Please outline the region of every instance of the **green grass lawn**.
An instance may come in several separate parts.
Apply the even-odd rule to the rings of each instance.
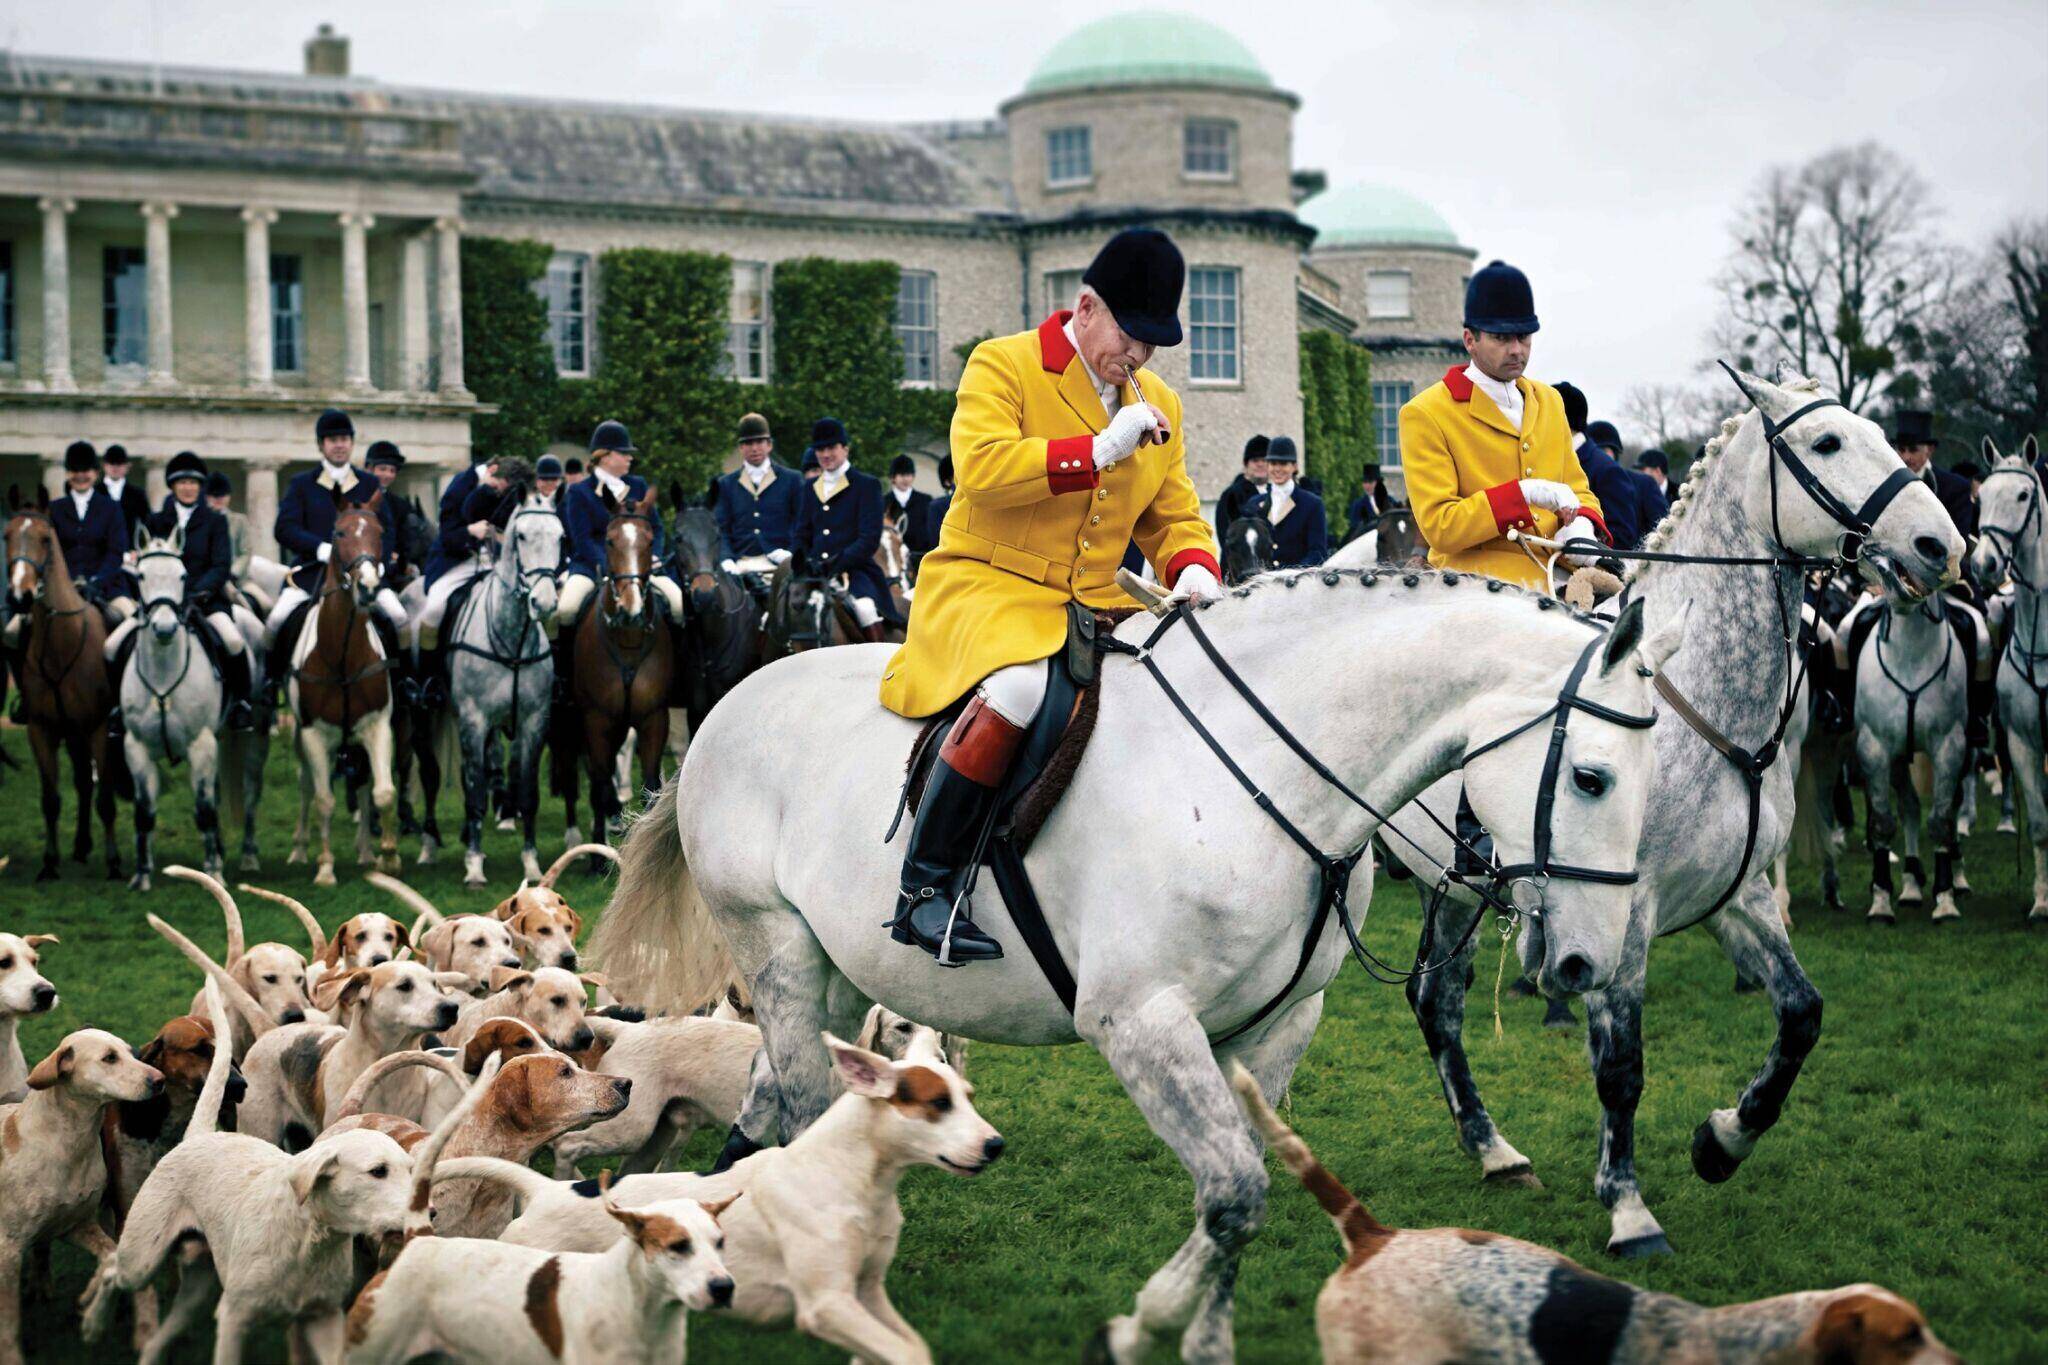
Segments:
[[[1649,1263],[1605,1260],[1607,1217],[1591,1193],[1598,1111],[1579,1035],[1543,1031],[1541,1002],[1504,998],[1505,1038],[1492,1040],[1493,948],[1483,948],[1467,1033],[1480,1086],[1506,1136],[1534,1162],[1545,1189],[1487,1189],[1458,1148],[1425,1051],[1400,992],[1346,969],[1294,1085],[1291,1120],[1326,1162],[1390,1225],[1469,1224],[1532,1239],[1632,1282],[1713,1304],[1874,1279],[1921,1303],[1939,1334],[1974,1361],[2048,1360],[2048,934],[2027,931],[2011,837],[1980,833],[1970,841],[1965,921],[1938,931],[1913,907],[1891,931],[1821,909],[1811,877],[1799,880],[1794,943],[1827,1002],[1823,1034],[1776,1128],[1731,1183],[1708,1187],[1691,1173],[1691,1130],[1711,1109],[1731,1104],[1765,1053],[1774,1029],[1763,999],[1732,994],[1732,970],[1703,931],[1659,943],[1646,1010],[1647,1082],[1636,1134],[1643,1190],[1679,1255]],[[903,1182],[908,1224],[891,1280],[895,1299],[944,1360],[1069,1360],[1187,1235],[1193,1213],[1190,1183],[1090,1050],[977,1047],[971,1061],[980,1109],[1009,1139],[1003,1162],[975,1183],[920,1169]],[[8,773],[0,798],[5,930],[61,934],[43,958],[63,1005],[22,1030],[31,1064],[69,1030],[93,1024],[140,1043],[188,1002],[199,978],[141,919],[151,908],[218,952],[220,914],[200,889],[167,880],[145,898],[67,861],[61,882],[33,884],[41,844],[33,771]],[[1236,1323],[1240,1359],[1281,1363],[1313,1355],[1313,1297],[1340,1257],[1333,1230],[1285,1173],[1276,1177],[1267,1227],[1245,1257]],[[345,861],[341,889],[315,891],[307,869],[283,866],[297,788],[283,744],[274,755],[263,828],[269,860],[259,881],[301,896],[330,927],[357,909],[388,905]],[[73,1308],[88,1266],[68,1245],[57,1248],[53,1293],[27,1309],[32,1360],[126,1359],[125,1343],[91,1351],[76,1338]],[[692,1324],[692,1361],[843,1361],[845,1354],[788,1333],[765,1336],[699,1316]],[[446,911],[487,909],[518,874],[513,836],[492,833],[487,844],[492,891],[464,892],[457,858],[406,875]],[[1413,951],[1413,892],[1382,883],[1368,936],[1384,955]],[[181,769],[162,814],[159,864],[200,857]],[[245,903],[251,939],[303,940],[281,910]],[[607,885],[575,874],[565,889],[586,913],[599,907]],[[1853,900],[1861,899],[1868,865],[1859,855],[1844,867]],[[559,806],[544,815],[544,856],[559,850]],[[282,1357],[274,1331],[253,1342],[252,1360]],[[688,1158],[707,1163],[719,1136],[701,1134]],[[205,1360],[208,1341],[188,1338],[178,1360]],[[133,833],[125,807],[119,821],[125,861]],[[460,803],[443,794],[444,828]]]

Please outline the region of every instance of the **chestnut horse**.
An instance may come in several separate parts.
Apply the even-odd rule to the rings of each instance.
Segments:
[[[318,815],[319,847],[315,884],[336,885],[330,836],[334,806],[332,761],[339,748],[355,740],[367,751],[371,774],[371,801],[379,816],[377,869],[391,875],[399,870],[393,765],[392,693],[389,665],[371,618],[382,575],[382,524],[377,513],[383,494],[381,489],[366,502],[339,511],[313,617],[298,639],[288,682],[288,702],[297,720],[296,743],[300,766],[300,814],[289,862],[305,859],[309,809]]]
[[[116,698],[103,652],[107,631],[102,613],[84,598],[69,574],[55,530],[45,509],[22,507],[12,513],[5,528],[9,615],[30,614],[12,660],[21,706],[41,780],[41,806],[45,827],[45,849],[37,881],[53,880],[58,873],[57,826],[62,801],[58,785],[60,746],[70,754],[78,809],[72,859],[83,864],[92,853],[91,818],[97,772],[97,806],[107,846],[107,880],[122,880],[123,872],[114,835],[115,782],[107,761],[107,723]]]
[[[573,713],[558,730],[557,758],[567,758],[560,740],[580,744],[589,782],[596,843],[608,843],[622,810],[614,780],[618,754],[629,730],[635,733],[643,787],[650,799],[660,788],[669,728],[668,700],[676,663],[676,632],[661,610],[649,579],[658,569],[654,554],[658,494],[650,490],[640,503],[624,505],[611,519],[605,534],[605,559],[594,604],[577,625],[572,645],[569,695]],[[558,774],[572,827],[577,782],[573,761],[561,764]]]

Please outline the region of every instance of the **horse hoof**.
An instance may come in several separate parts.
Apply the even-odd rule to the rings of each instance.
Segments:
[[[1918,881],[1908,873],[1903,879],[1898,901],[1902,905],[1917,905],[1923,901],[1923,893]]]
[[[148,893],[151,889],[151,881],[147,875],[139,873],[128,879],[128,889],[133,892]]]
[[[497,822],[495,827],[498,832],[514,832],[518,827],[516,820],[510,816],[502,816]]]
[[[1664,1234],[1660,1232],[1645,1236],[1610,1242],[1606,1250],[1609,1255],[1622,1259],[1643,1259],[1675,1255],[1675,1251]]]
[[[1709,1122],[1703,1121],[1695,1128],[1691,1150],[1692,1164],[1698,1177],[1710,1184],[1724,1183],[1735,1174],[1740,1164],[1739,1159],[1726,1152],[1719,1142]]]
[[[303,851],[294,850],[289,853],[286,861],[288,866],[304,865],[308,858]]]
[[[243,854],[238,865],[240,870],[246,872],[260,872],[262,865],[260,857],[253,852]]]
[[[397,876],[402,870],[402,860],[396,852],[380,857],[376,860],[376,870],[386,875]]]
[[[1544,1188],[1540,1179],[1534,1175],[1531,1165],[1526,1162],[1485,1173],[1482,1180],[1486,1185],[1500,1187],[1519,1187],[1539,1190]]]
[[[314,885],[322,887],[335,887],[338,883],[332,864],[322,864],[317,871],[314,878]]]
[[[2035,930],[2048,931],[2048,908],[2037,907],[2028,917],[2026,923]]]
[[[1764,989],[1762,983],[1750,977],[1740,974],[1735,978],[1734,994],[1743,995],[1759,993]]]
[[[2002,815],[1996,827],[1996,832],[2000,834],[2017,834],[2016,825],[2012,817]]]
[[[122,867],[119,863],[110,863],[106,869],[105,880],[110,882],[123,881],[126,876]]]
[[[584,842],[581,832],[578,828],[572,825],[565,832],[565,847],[573,847]]]
[[[57,868],[53,865],[46,864],[39,869],[35,880],[38,884],[57,880],[59,875]]]

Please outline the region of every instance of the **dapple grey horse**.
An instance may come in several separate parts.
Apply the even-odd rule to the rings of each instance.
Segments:
[[[2029,435],[2017,457],[2002,456],[1988,439],[1983,446],[1988,473],[1980,488],[1979,535],[1973,558],[1980,582],[2010,581],[2013,589],[2008,638],[1997,672],[1998,700],[2012,758],[2011,768],[2024,800],[2035,865],[2029,924],[2048,929],[2048,778],[2044,778],[2048,752],[2048,621],[2043,618],[2048,602],[2048,512],[2043,505],[2048,498],[2036,470],[2040,456],[2036,439]]]
[[[218,809],[224,688],[193,627],[187,622],[183,605],[186,571],[182,556],[184,536],[182,527],[161,539],[138,527],[135,569],[140,586],[142,623],[135,633],[135,647],[118,689],[125,730],[123,753],[133,779],[137,869],[129,881],[130,890],[150,891],[153,871],[153,839],[160,788],[158,763],[183,759],[189,766],[195,806],[195,823],[202,837],[204,868],[217,876],[224,866]]]
[[[1603,1112],[1595,1190],[1612,1217],[1608,1251],[1625,1257],[1668,1253],[1672,1248],[1643,1198],[1635,1168],[1633,1124],[1644,1081],[1641,1015],[1651,940],[1704,922],[1745,979],[1763,984],[1778,1023],[1777,1039],[1735,1107],[1715,1111],[1694,1131],[1693,1162],[1703,1180],[1726,1180],[1774,1122],[1819,1031],[1822,1000],[1793,954],[1767,875],[1792,826],[1794,773],[1783,757],[1763,771],[1754,794],[1745,773],[1659,694],[1658,773],[1643,838],[1627,954],[1615,979],[1587,996],[1589,1058]],[[1728,420],[1692,468],[1671,512],[1640,548],[1697,557],[1830,556],[1846,529],[1787,474],[1765,440],[1762,417],[1778,424],[1808,408],[1781,438],[1839,503],[1856,509],[1902,465],[1879,426],[1838,405],[1811,407],[1823,397],[1809,380],[1783,386],[1743,375],[1763,410]],[[1653,624],[1693,605],[1689,645],[1664,680],[1722,739],[1753,751],[1761,749],[1793,695],[1803,574],[1796,567],[1733,567],[1700,563],[1647,563],[1631,575],[1630,597],[1647,603]],[[1444,970],[1410,984],[1410,997],[1462,1145],[1494,1183],[1534,1183],[1530,1161],[1503,1138],[1478,1093],[1462,1043],[1466,974]],[[1914,482],[1892,499],[1867,536],[1860,563],[1883,582],[1923,595],[1956,574],[1963,543],[1931,491]],[[1393,818],[1424,847],[1420,856],[1398,838],[1385,841],[1391,852],[1417,870],[1425,897],[1452,848],[1424,819],[1411,812]],[[1478,906],[1453,888],[1433,929],[1440,941],[1457,942]],[[1448,823],[1458,804],[1454,778],[1433,788],[1424,801]]]
[[[633,830],[595,948],[622,997],[684,1010],[722,992],[736,967],[750,985],[764,1040],[746,1113],[773,1113],[785,1143],[804,1131],[830,1101],[831,1070],[819,1030],[854,1030],[871,1001],[946,1032],[1022,1046],[1089,1041],[1194,1179],[1200,1222],[1105,1337],[1116,1360],[1135,1361],[1158,1334],[1179,1332],[1185,1359],[1228,1360],[1237,1256],[1262,1222],[1267,1179],[1260,1148],[1231,1097],[1221,1066],[1241,1058],[1271,1098],[1284,1093],[1347,949],[1315,861],[1258,806],[1132,658],[1104,660],[1095,738],[1026,860],[1051,931],[1078,987],[1071,1013],[1034,961],[998,892],[984,879],[973,916],[1012,950],[1006,958],[951,972],[884,932],[908,833],[883,841],[918,724],[881,709],[875,691],[890,651],[866,645],[804,653],[756,672],[708,716],[680,771]],[[1561,862],[1628,875],[1653,767],[1651,733],[1604,717],[1647,717],[1650,673],[1677,647],[1684,627],[1675,616],[1645,639],[1638,609],[1603,636],[1597,623],[1473,575],[1412,576],[1312,570],[1272,575],[1189,617],[1303,745],[1368,804],[1357,804],[1294,759],[1203,654],[1188,622],[1174,622],[1146,652],[1188,706],[1325,857],[1360,856],[1385,811],[1468,760],[1477,804],[1510,863],[1532,860],[1540,788],[1555,811],[1541,819]],[[1547,933],[1524,938],[1525,966],[1551,990],[1605,985],[1622,958],[1629,888],[1558,874],[1535,901]],[[1137,647],[1159,624],[1142,616],[1118,627],[1117,639]],[[1377,700],[1371,723],[1338,703],[1352,693]],[[1580,674],[1578,694],[1605,715],[1560,702]],[[1370,895],[1370,864],[1352,894]]]
[[[491,573],[479,578],[449,634],[450,693],[461,751],[464,799],[465,887],[486,886],[482,837],[490,797],[489,750],[501,727],[509,737],[506,783],[523,825],[523,874],[532,881],[541,877],[536,844],[539,754],[547,729],[555,670],[545,624],[554,615],[564,527],[550,499],[529,492],[509,518]]]
[[[1968,748],[1964,733],[1971,662],[1950,625],[1942,594],[1916,600],[1886,599],[1879,622],[1864,641],[1857,665],[1855,700],[1855,760],[1863,778],[1867,809],[1866,834],[1872,862],[1872,893],[1868,919],[1884,922],[1894,921],[1890,848],[1903,823],[1906,843],[1904,904],[1921,901],[1924,875],[1919,856],[1920,799],[1910,771],[1915,753],[1927,753],[1932,766],[1928,827],[1936,846],[1933,921],[1940,923],[1960,917],[1954,894],[1958,852],[1957,812],[1961,786],[1968,776]]]

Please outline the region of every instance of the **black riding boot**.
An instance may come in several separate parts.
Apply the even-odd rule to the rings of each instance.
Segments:
[[[107,725],[107,739],[110,744],[118,746],[125,737],[125,722],[119,698],[122,681],[135,649],[139,633],[147,626],[138,619],[135,629],[130,631],[120,644],[114,657],[109,663],[109,677],[113,685],[115,700]]]
[[[574,640],[575,630],[573,626],[566,626],[559,630],[551,646],[553,657],[553,687],[552,698],[556,705],[567,705],[573,700],[571,689],[574,653]]]
[[[896,913],[889,923],[895,941],[917,945],[948,966],[1002,958],[1001,945],[971,922],[971,907],[962,900],[955,915],[958,892],[1025,731],[1000,717],[978,695],[955,722],[933,765],[911,833],[902,873]]]
[[[228,729],[242,731],[254,728],[254,714],[251,702],[251,667],[249,653],[246,647],[242,653],[222,655],[223,682],[226,694],[225,723]]]

